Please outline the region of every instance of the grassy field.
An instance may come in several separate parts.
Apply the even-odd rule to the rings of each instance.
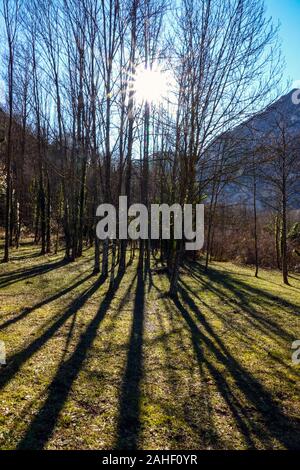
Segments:
[[[299,384],[300,368],[292,363],[291,343],[300,337],[300,277],[292,276],[290,287],[282,286],[279,272],[262,271],[258,280],[254,278],[252,270],[226,263],[214,263],[207,275],[197,262],[182,271],[178,300],[173,301],[167,296],[168,280],[160,265],[153,264],[152,279],[145,284],[137,274],[135,264],[131,265],[112,291],[99,278],[91,276],[93,251],[85,251],[83,258],[72,264],[65,264],[61,254],[39,258],[37,249],[27,244],[18,252],[14,251],[10,265],[0,265],[0,340],[4,340],[7,351],[7,365],[0,370],[0,449],[108,449],[112,448],[133,449],[300,449],[300,413]]]

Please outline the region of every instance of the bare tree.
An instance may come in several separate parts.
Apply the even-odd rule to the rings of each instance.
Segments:
[[[17,37],[19,26],[19,17],[21,5],[20,0],[3,0],[2,14],[4,19],[8,52],[7,71],[8,83],[8,113],[9,117],[6,144],[6,199],[5,222],[5,240],[4,255],[3,262],[9,262],[9,249],[11,242],[10,236],[11,214],[12,181],[11,179],[12,137],[13,118],[14,96],[14,82],[15,60],[15,56]]]

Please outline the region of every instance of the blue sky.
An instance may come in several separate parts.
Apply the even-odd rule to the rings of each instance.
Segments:
[[[275,24],[281,22],[280,35],[282,51],[286,61],[286,68],[284,76],[284,81],[286,82],[290,79],[291,86],[300,88],[300,0],[264,0],[267,8],[267,15],[272,17]],[[0,78],[0,103],[4,96],[3,84],[2,80]]]
[[[279,20],[281,24],[280,33],[281,42],[283,55],[285,56],[286,63],[285,80],[291,79],[292,85],[300,87],[300,0],[265,0],[268,16],[271,16],[276,24]]]

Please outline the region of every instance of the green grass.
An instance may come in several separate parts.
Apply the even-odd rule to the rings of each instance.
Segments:
[[[300,277],[292,276],[290,287],[282,286],[280,272],[262,271],[256,280],[251,269],[227,263],[214,263],[206,275],[199,263],[183,268],[178,299],[174,301],[167,296],[168,279],[159,265],[153,265],[152,281],[144,285],[133,263],[111,293],[108,284],[91,275],[93,252],[88,250],[76,263],[64,264],[61,253],[56,256],[38,257],[38,249],[28,244],[13,253],[13,258],[9,265],[0,265],[0,340],[6,341],[7,365],[0,370],[0,448],[91,449],[131,448],[152,449],[271,449],[300,448],[299,366],[291,364],[291,343],[300,337]]]

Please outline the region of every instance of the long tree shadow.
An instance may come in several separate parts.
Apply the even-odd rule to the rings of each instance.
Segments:
[[[42,256],[40,252],[35,253],[23,254],[22,256],[16,255],[17,256],[12,256],[10,257],[10,261],[19,261],[32,259],[36,258],[40,258]]]
[[[275,340],[281,339],[290,342],[293,340],[293,336],[290,334],[275,321],[270,315],[266,315],[267,307],[265,308],[263,313],[256,309],[253,304],[249,301],[248,296],[242,295],[244,302],[240,299],[237,300],[234,290],[229,290],[228,294],[225,294],[222,290],[206,281],[202,280],[202,284],[209,291],[216,295],[223,303],[225,305],[234,309],[233,312],[240,312],[240,317],[245,319],[244,329],[243,334],[246,334],[246,324],[250,325],[256,330],[260,330],[265,335],[271,337]],[[204,299],[181,278],[181,285],[202,303],[206,307],[230,326],[236,328],[240,327],[228,313],[219,311],[204,301]],[[229,296],[233,294],[233,298]]]
[[[245,310],[245,305],[240,310],[241,316],[247,314],[246,322],[241,323],[236,321],[236,317],[229,315],[227,311],[223,312],[213,307],[206,302],[201,297],[188,283],[181,279],[180,283],[189,293],[200,301],[202,305],[212,312],[215,316],[222,320],[224,327],[233,329],[241,335],[244,343],[246,339],[250,348],[253,343],[253,335],[249,326],[249,324],[256,333],[258,328],[263,334],[272,338],[278,342],[278,338],[285,341],[292,337],[275,322],[271,322],[272,328],[269,327],[268,324],[260,324],[259,321],[260,317],[259,312],[255,311],[253,316],[253,308]],[[277,355],[268,349],[268,355],[276,364],[280,364],[293,375],[297,380],[300,376],[300,373],[290,364],[284,361]],[[234,305],[223,295],[218,295],[218,290],[210,289],[213,293],[214,292],[229,306]],[[282,376],[283,380],[287,380],[293,382],[294,378],[285,375],[281,372],[277,371]],[[266,349],[266,345],[262,340],[258,342],[257,336],[256,341],[261,348]]]
[[[212,416],[213,408],[210,403],[210,387],[206,382],[204,375],[205,366],[215,381],[235,420],[237,426],[246,441],[248,448],[253,448],[255,447],[247,426],[244,422],[243,415],[243,410],[240,406],[237,399],[227,383],[226,379],[222,376],[214,365],[205,357],[204,350],[205,342],[199,340],[200,333],[197,326],[187,311],[177,297],[172,300],[188,325],[191,332],[191,337],[194,353],[198,363],[198,369],[202,390],[201,394],[198,398],[197,413],[195,410],[187,411],[185,418],[189,426],[197,427],[199,433],[201,433],[204,443],[208,448],[219,449],[223,448],[220,438],[217,431],[217,423],[214,423],[213,414]],[[170,307],[166,306],[167,310],[171,311]],[[204,338],[201,335],[201,340]],[[195,419],[196,415],[197,421]]]
[[[50,327],[28,345],[20,351],[19,351],[7,359],[7,367],[1,371],[0,380],[0,389],[4,387],[14,376],[19,370],[23,363],[25,362],[43,346],[48,340],[52,338],[57,331],[63,326],[66,321],[78,311],[97,290],[103,283],[104,279],[100,277],[96,282],[71,302],[66,311],[55,320]]]
[[[112,332],[115,327],[115,322],[119,316],[126,304],[129,302],[133,287],[134,287],[135,282],[137,275],[138,274],[135,274],[129,284],[121,300],[115,313],[112,314],[110,318],[111,322],[111,326],[106,328],[106,334],[108,334],[112,333]],[[111,335],[111,339],[108,339],[104,351],[105,353],[110,354],[113,348],[113,338]],[[126,345],[122,345],[119,350],[126,350]],[[124,275],[121,270],[117,276]]]
[[[16,316],[6,321],[0,325],[0,331],[17,322],[23,319],[29,315],[36,310],[52,302],[53,302],[66,295],[84,283],[92,277],[92,274],[89,274],[75,283],[68,287],[43,300],[39,302],[33,306],[25,309]]]
[[[121,273],[116,279],[113,288],[109,289],[104,298],[97,313],[84,332],[75,350],[67,360],[61,363],[55,376],[51,384],[48,389],[48,395],[44,404],[30,425],[22,439],[18,444],[17,449],[34,449],[39,450],[43,449],[50,437],[57,422],[58,417],[67,399],[72,386],[80,371],[86,358],[88,351],[92,346],[96,336],[100,324],[104,318],[115,295],[119,287],[122,277]],[[99,283],[96,283],[98,289]]]
[[[22,269],[9,273],[4,273],[0,275],[0,288],[8,287],[8,286],[26,279],[27,280],[35,277],[42,274],[45,274],[54,270],[63,267],[69,263],[65,259],[61,259],[61,260],[39,265],[33,267],[28,269]]]
[[[188,424],[190,428],[197,429],[197,434],[207,441],[207,435],[211,438],[217,435],[216,427],[212,417],[211,406],[209,401],[210,395],[209,386],[204,378],[205,374],[204,369],[204,362],[200,360],[201,353],[198,357],[198,373],[202,378],[196,394],[191,394],[194,384],[194,372],[193,351],[185,344],[183,332],[187,329],[183,326],[182,330],[176,330],[175,326],[180,316],[180,312],[170,308],[169,298],[163,297],[164,311],[168,313],[168,320],[172,326],[171,331],[173,335],[176,334],[176,347],[175,352],[170,346],[171,340],[170,335],[165,334],[160,337],[160,341],[163,343],[167,361],[165,374],[168,378],[169,386],[172,390],[173,399],[171,403],[168,403],[168,407],[173,409],[165,410],[170,414],[174,415]],[[182,377],[178,372],[178,364],[186,371],[189,378],[189,383],[185,400],[182,402],[176,399],[177,396],[182,396],[184,388],[182,381]],[[161,330],[164,331],[163,326],[163,316],[158,309],[158,314]],[[177,433],[177,439],[182,440],[183,436]]]
[[[271,395],[256,378],[251,375],[230,353],[221,339],[208,323],[187,291],[181,285],[179,292],[183,301],[195,315],[202,328],[199,327],[187,309],[179,298],[173,300],[175,304],[190,329],[195,353],[200,362],[205,362],[215,380],[220,392],[226,401],[249,448],[254,448],[254,434],[257,440],[271,445],[271,438],[276,438],[286,449],[300,449],[300,420],[290,418],[283,413]],[[227,380],[224,372],[220,373],[217,368],[203,353],[201,349],[201,344],[207,348],[214,356],[216,364],[221,364],[234,380],[237,387],[244,395],[249,402],[249,406],[243,407]],[[253,412],[258,415],[258,419],[254,419]]]
[[[266,305],[273,306],[275,301],[280,307],[285,308],[288,314],[290,310],[297,311],[299,308],[299,304],[294,303],[290,300],[288,301],[275,295],[257,286],[252,286],[248,283],[240,279],[230,273],[222,272],[211,267],[205,273],[202,266],[197,263],[189,263],[188,266],[189,271],[201,282],[203,282],[205,277],[210,281],[230,289],[230,290],[234,291],[235,295],[243,301],[245,300],[245,296],[243,290],[255,297],[259,298],[261,302]]]
[[[295,310],[300,307],[295,304],[276,297],[262,289],[250,286],[249,284],[231,277],[230,275],[217,272],[214,270],[208,272],[204,275],[198,274],[194,276],[204,288],[210,291],[226,304],[235,308],[238,306],[241,310],[241,314],[246,315],[248,320],[254,327],[259,328],[266,334],[282,338],[291,343],[294,338],[292,334],[287,331],[276,321],[276,317],[270,315],[266,315],[267,311],[273,308],[276,303],[279,304],[282,310],[285,308],[284,312],[288,314],[293,310],[292,316],[296,315]],[[263,313],[253,305],[259,305],[265,309]],[[192,293],[197,296],[195,292]],[[201,268],[195,268],[200,270]]]
[[[137,282],[134,305],[132,325],[127,360],[122,385],[120,400],[120,404],[117,437],[116,443],[114,447],[117,449],[128,449],[132,450],[137,449],[141,425],[140,416],[140,389],[143,372],[143,335],[144,319],[145,297],[145,284],[142,270],[140,268],[137,275]]]

